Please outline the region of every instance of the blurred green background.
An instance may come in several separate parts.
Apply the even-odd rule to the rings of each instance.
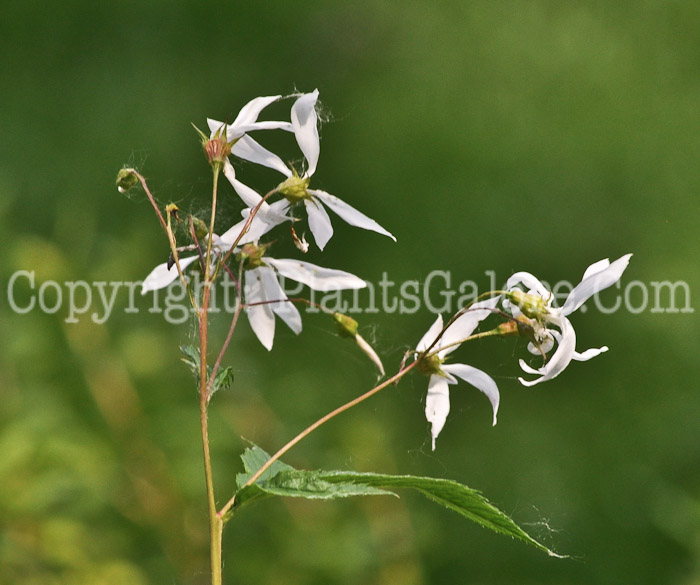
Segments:
[[[516,269],[576,283],[590,262],[635,252],[622,283],[635,310],[604,315],[592,305],[572,317],[581,349],[608,344],[610,352],[586,364],[575,363],[557,380],[528,390],[517,383],[517,358],[526,355],[522,342],[488,341],[460,350],[459,359],[485,369],[499,381],[502,399],[498,426],[491,428],[488,401],[463,383],[452,391],[452,412],[433,454],[423,413],[426,380],[415,375],[315,433],[286,457],[290,465],[445,476],[477,488],[569,560],[554,560],[518,542],[489,533],[417,496],[323,503],[272,501],[245,511],[225,532],[225,583],[348,584],[700,584],[700,337],[696,312],[671,312],[667,294],[654,312],[652,281],[684,281],[697,304],[700,218],[700,15],[695,1],[533,2],[308,1],[301,3],[185,1],[5,2],[0,15],[0,280],[0,584],[16,585],[206,584],[208,577],[206,513],[196,399],[189,373],[179,361],[178,345],[192,339],[192,324],[174,325],[149,310],[153,297],[136,297],[137,314],[124,312],[129,300],[123,290],[107,323],[65,323],[67,313],[12,312],[6,286],[15,270],[35,270],[37,287],[48,280],[135,281],[167,257],[167,244],[144,196],[119,196],[113,182],[123,164],[138,166],[161,202],[176,201],[184,210],[205,211],[210,176],[190,121],[204,128],[206,116],[229,120],[254,96],[318,89],[330,121],[322,129],[322,150],[315,185],[344,198],[394,232],[399,243],[334,221],[336,235],[322,255],[313,250],[307,259],[353,272],[371,281],[425,280],[434,269],[451,271],[453,288],[466,279],[486,290],[491,269],[501,284]],[[314,419],[372,386],[376,376],[357,349],[337,337],[325,317],[306,314],[299,339],[280,324],[273,352],[267,354],[244,323],[226,361],[236,369],[236,384],[213,400],[211,427],[219,499],[228,499],[246,437],[273,451]],[[360,315],[362,334],[376,344],[390,372],[435,318],[425,308],[416,314]],[[244,179],[263,191],[280,177],[243,164]],[[221,213],[237,218],[240,201],[225,187]],[[287,102],[263,112],[266,119],[288,116]],[[288,236],[280,237],[278,256],[296,255]],[[220,341],[227,323],[219,319],[212,335]],[[621,292],[609,291],[601,299],[610,306]],[[25,285],[16,295],[23,304],[29,292]]]

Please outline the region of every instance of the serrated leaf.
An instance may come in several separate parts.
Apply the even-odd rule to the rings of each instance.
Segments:
[[[272,496],[302,497],[312,499],[332,499],[362,495],[396,495],[391,489],[406,488],[416,490],[431,500],[477,523],[498,533],[507,535],[527,543],[552,556],[559,556],[525,532],[507,515],[492,504],[478,491],[451,480],[405,475],[393,475],[337,471],[311,471],[297,470],[278,460],[252,485],[243,488],[251,476],[269,459],[269,455],[256,445],[243,452],[242,458],[246,472],[237,476],[236,510],[260,498]]]
[[[552,556],[561,557],[532,537],[515,523],[510,517],[492,504],[478,491],[452,480],[425,477],[336,471],[320,473],[320,479],[332,483],[336,481],[343,483],[357,481],[363,485],[384,488],[408,488],[418,491],[431,500],[477,523],[498,533],[507,535],[532,545]]]
[[[213,380],[212,386],[210,391],[209,396],[210,397],[220,389],[228,389],[231,385],[234,379],[234,373],[232,367],[226,367],[224,368],[220,368]]]

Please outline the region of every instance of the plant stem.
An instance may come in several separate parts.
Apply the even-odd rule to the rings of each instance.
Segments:
[[[205,277],[205,284],[202,294],[201,305],[198,312],[200,347],[200,390],[199,395],[200,417],[208,511],[210,537],[211,585],[222,585],[222,539],[223,523],[217,515],[208,429],[208,414],[209,392],[207,358],[208,344],[208,307],[210,299],[211,285],[209,281],[209,275],[211,252],[211,244],[215,215],[218,180],[218,169],[215,167],[212,198],[212,213],[204,271]]]
[[[414,361],[391,377],[367,392],[337,408],[316,421],[300,433],[281,448],[262,465],[255,474],[252,475],[241,489],[250,486],[261,477],[264,472],[268,470],[273,463],[308,435],[315,430],[338,415],[355,406],[367,399],[386,387],[398,381],[407,373],[416,366],[418,362]],[[231,518],[226,516],[235,503],[235,494],[221,509],[218,513],[218,517],[224,522]]]

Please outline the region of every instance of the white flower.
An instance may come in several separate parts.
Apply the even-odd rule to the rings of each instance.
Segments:
[[[306,171],[301,177],[288,168],[277,156],[267,151],[266,158],[255,161],[277,170],[289,178],[282,185],[280,191],[287,198],[282,213],[286,212],[293,202],[302,201],[307,211],[309,227],[319,248],[323,249],[333,234],[333,228],[325,208],[326,206],[351,225],[382,234],[396,240],[394,236],[376,222],[337,197],[324,191],[307,188],[310,179],[316,170],[320,151],[320,146],[315,108],[318,97],[318,89],[313,92],[301,95],[292,106],[291,115],[291,124],[298,144],[306,160]],[[225,165],[224,172],[238,194],[248,207],[254,207],[261,199],[260,195],[236,180],[233,166]],[[261,210],[263,218],[269,218],[268,211],[264,206]]]
[[[275,315],[279,316],[290,328],[294,333],[299,334],[302,329],[301,318],[299,312],[293,303],[287,300],[287,296],[278,282],[277,275],[294,280],[318,291],[328,291],[365,288],[367,283],[358,277],[343,271],[320,267],[304,261],[289,259],[275,259],[263,255],[263,265],[244,271],[244,288],[246,311],[251,327],[260,341],[266,349],[271,350],[274,341],[275,323]]]
[[[531,386],[555,378],[567,367],[571,360],[586,361],[608,350],[607,346],[589,349],[581,353],[575,351],[576,335],[573,327],[567,317],[587,301],[590,297],[618,281],[628,265],[632,254],[627,254],[611,263],[606,259],[593,263],[585,272],[580,283],[570,292],[562,308],[553,307],[553,295],[536,277],[527,272],[518,272],[508,279],[506,288],[509,292],[521,283],[529,291],[529,295],[535,295],[539,307],[534,312],[521,308],[523,313],[532,318],[532,324],[535,330],[535,344],[530,344],[527,348],[534,353],[550,351],[556,341],[557,349],[549,361],[543,367],[536,369],[529,366],[521,359],[520,366],[525,372],[541,376],[531,381],[519,378],[522,385]],[[515,315],[520,312],[511,303],[511,309]],[[549,329],[549,324],[559,329]]]
[[[263,147],[249,136],[245,134],[251,131],[265,129],[283,129],[289,131],[293,131],[292,125],[288,122],[276,121],[256,121],[260,113],[267,106],[281,98],[281,95],[256,98],[247,103],[240,111],[233,123],[229,124],[211,119],[207,119],[212,139],[224,126],[226,131],[226,140],[230,143],[235,142],[232,147],[231,153],[240,158],[259,164],[273,168],[277,168],[280,161],[278,157]]]
[[[497,421],[497,415],[500,399],[498,388],[494,380],[483,371],[465,364],[447,364],[443,363],[447,355],[456,349],[461,341],[470,336],[482,320],[488,317],[498,302],[500,297],[495,297],[488,300],[476,303],[456,319],[447,329],[440,339],[431,347],[443,328],[443,321],[440,315],[418,344],[416,350],[420,352],[431,348],[430,352],[436,351],[432,361],[428,361],[424,369],[430,376],[425,412],[427,420],[431,423],[432,449],[435,450],[436,439],[444,426],[450,407],[448,384],[457,384],[456,376],[469,383],[485,394],[491,403],[493,411],[493,426]]]
[[[289,131],[294,131],[291,122],[275,121],[257,121],[257,117],[264,108],[282,97],[278,95],[255,98],[243,107],[232,124],[228,124],[212,119],[206,119],[213,139],[224,127],[226,132],[226,140],[233,145],[231,149],[232,154],[242,159],[275,169],[281,172],[287,172],[286,166],[278,157],[246,134],[251,131],[266,129],[281,129]],[[224,174],[231,183],[238,194],[249,207],[255,207],[262,198],[259,194],[236,179],[234,168],[228,158],[224,162]],[[284,216],[285,209],[280,213],[272,212],[268,203],[262,203],[259,215],[274,226],[289,218]]]

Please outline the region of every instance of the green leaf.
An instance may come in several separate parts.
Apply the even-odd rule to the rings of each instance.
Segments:
[[[233,382],[234,378],[233,367],[226,367],[224,368],[219,368],[219,369],[213,381],[209,396],[213,395],[215,393],[220,389],[224,389],[225,390],[229,388]]]
[[[191,370],[197,384],[199,387],[200,371],[200,355],[199,348],[192,345],[181,345],[180,350],[183,355],[181,359]],[[234,371],[230,366],[225,368],[220,368],[214,378],[208,397],[209,398],[220,389],[227,389],[232,383],[234,379]],[[207,382],[211,376],[212,366],[207,366]]]
[[[511,518],[488,501],[480,492],[451,480],[405,475],[392,475],[336,471],[312,471],[296,470],[278,460],[252,485],[245,486],[249,479],[269,458],[268,454],[257,446],[245,450],[242,458],[246,473],[237,475],[236,511],[252,501],[271,496],[302,497],[312,499],[332,499],[362,495],[396,495],[392,490],[399,488],[413,489],[435,502],[493,531],[519,539],[553,556],[560,556],[536,540],[516,524]]]
[[[180,345],[180,350],[183,355],[181,359],[190,369],[195,377],[195,379],[199,379],[200,361],[199,349],[192,345]]]

